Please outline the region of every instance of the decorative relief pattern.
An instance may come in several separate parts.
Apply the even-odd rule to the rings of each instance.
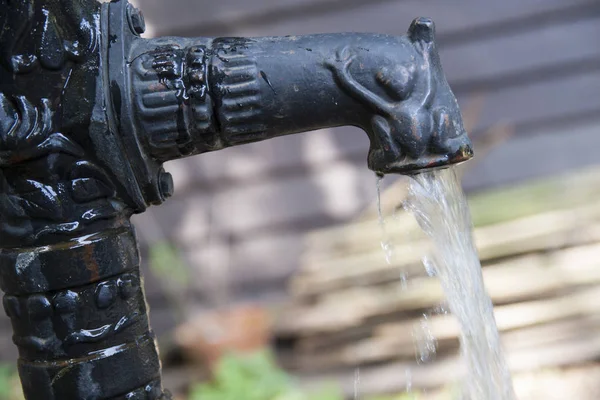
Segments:
[[[205,47],[195,46],[188,51],[177,46],[164,44],[157,47],[153,50],[136,58],[133,64],[133,83],[135,96],[134,103],[141,129],[147,138],[150,149],[154,156],[165,160],[182,157],[192,153],[211,150],[218,146],[214,132],[212,103],[208,93],[206,78],[206,67]],[[202,141],[198,142],[199,137]]]
[[[381,67],[375,71],[374,81],[383,89],[384,96],[366,87],[354,77],[352,71],[362,71],[363,67],[362,60],[358,62],[358,51],[348,46],[340,48],[335,57],[324,64],[332,71],[341,88],[351,96],[371,109],[374,113],[371,119],[371,130],[375,138],[369,156],[370,168],[377,170],[383,166],[388,168],[406,157],[425,163],[432,154],[453,155],[464,158],[469,156],[462,151],[470,151],[470,143],[465,131],[457,102],[450,90],[441,70],[439,57],[435,48],[435,28],[433,22],[426,18],[417,18],[411,24],[407,37],[411,44],[412,56],[403,62]]]
[[[34,242],[43,237],[54,234],[69,234],[80,231],[87,225],[99,220],[115,218],[122,210],[122,206],[115,198],[115,188],[107,174],[95,164],[85,160],[85,150],[72,139],[55,130],[53,122],[54,118],[49,99],[42,99],[39,105],[35,105],[23,96],[11,98],[0,92],[0,232],[5,246],[16,245],[23,246]]]
[[[96,21],[90,20],[84,11],[83,5],[74,1],[68,13],[63,10],[58,14],[50,5],[38,5],[40,0],[16,1],[1,0],[0,4],[5,11],[3,28],[0,32],[1,54],[0,60],[7,68],[17,74],[24,74],[33,72],[40,68],[51,70],[60,70],[70,61],[79,62],[88,54],[94,51],[97,45],[97,39],[94,27]],[[65,7],[60,3],[58,7]]]
[[[216,40],[213,45],[214,54],[211,64],[211,88],[216,98],[218,119],[222,137],[228,146],[263,140],[267,138],[266,134],[267,126],[262,121],[263,107],[261,99],[261,86],[260,81],[262,77],[253,54],[246,48],[252,39],[234,38]]]
[[[63,291],[53,294],[36,294],[28,296],[4,296],[3,303],[6,314],[11,318],[15,334],[13,339],[25,359],[34,360],[42,353],[51,358],[75,357],[84,356],[95,348],[87,346],[81,355],[73,346],[80,344],[92,345],[97,342],[100,349],[123,343],[123,339],[114,338],[114,344],[110,339],[139,323],[139,327],[128,333],[126,341],[135,340],[138,335],[148,333],[139,278],[137,274],[128,273],[87,287]]]
[[[420,47],[419,55],[422,59],[413,63],[396,66],[393,70],[386,68],[376,72],[376,82],[384,88],[390,99],[385,98],[366,88],[352,76],[350,69],[357,56],[349,47],[345,47],[337,53],[336,59],[328,64],[344,90],[372,109],[376,113],[372,120],[372,127],[379,139],[381,145],[394,153],[397,159],[403,152],[412,158],[417,158],[424,154],[431,139],[432,131],[432,123],[430,115],[430,110],[435,93],[435,85],[429,69],[422,70],[418,64],[429,64],[427,51]],[[410,135],[405,133],[409,126],[412,131]]]
[[[44,0],[14,1],[1,0],[2,10],[0,17],[0,71],[4,85],[0,97],[0,233],[3,247],[13,247],[44,243],[53,235],[71,237],[98,221],[115,220],[123,211],[124,205],[116,199],[116,188],[108,174],[92,160],[96,158],[75,138],[82,135],[88,127],[67,128],[63,111],[70,105],[62,98],[71,81],[80,93],[94,81],[95,58],[91,57],[98,49],[99,16],[92,11],[97,11],[98,5],[84,2],[72,2],[67,6],[62,3]],[[86,120],[84,115],[76,124]]]

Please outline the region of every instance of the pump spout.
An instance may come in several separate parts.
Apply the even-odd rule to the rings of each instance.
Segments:
[[[369,137],[368,167],[379,174],[394,173],[409,174],[425,168],[440,167],[464,161],[472,156],[471,143],[465,131],[457,102],[445,78],[436,46],[434,23],[428,18],[417,18],[410,25],[407,35],[398,37],[384,35],[351,33],[257,38],[186,38],[134,39],[126,56],[130,82],[119,86],[128,93],[116,93],[132,99],[125,114],[131,117],[128,128],[134,131],[145,151],[159,162],[284,135],[330,127],[350,125],[362,128]]]

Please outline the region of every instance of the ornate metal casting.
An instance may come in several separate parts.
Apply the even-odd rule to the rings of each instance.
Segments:
[[[149,323],[139,271],[139,257],[130,216],[165,201],[173,192],[173,181],[161,166],[166,161],[278,136],[327,127],[355,124],[369,135],[368,167],[378,173],[414,173],[424,168],[443,167],[472,157],[471,145],[463,127],[458,105],[444,77],[435,43],[433,21],[423,18],[415,19],[404,37],[355,33],[256,38],[140,38],[145,28],[142,14],[124,0],[101,4],[95,0],[0,0],[0,287],[5,293],[3,305],[11,320],[19,355],[18,368],[27,400],[104,399],[167,399],[170,395],[162,389],[158,352]]]

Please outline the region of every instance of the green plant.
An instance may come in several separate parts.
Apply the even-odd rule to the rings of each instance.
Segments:
[[[149,257],[150,263],[150,267],[154,273],[164,279],[167,279],[181,285],[187,285],[189,277],[188,268],[185,262],[181,256],[177,248],[171,243],[167,241],[160,241],[153,244],[150,248]]]
[[[248,355],[227,355],[221,359],[214,374],[214,379],[210,382],[196,385],[192,388],[189,400],[237,400],[241,399],[248,400],[342,400],[342,395],[333,388],[314,393],[307,393],[301,390],[285,372],[279,368],[270,352],[262,351]]]
[[[13,366],[2,364],[0,364],[0,400],[24,400],[21,389],[18,377],[16,371]]]
[[[369,400],[421,400],[421,396],[417,393],[415,392],[411,392],[409,393],[405,393],[396,395],[382,396],[378,396],[370,398]]]
[[[185,320],[185,294],[190,282],[189,272],[189,268],[181,254],[175,245],[167,240],[154,242],[149,249],[149,266],[153,274],[157,277],[164,294],[171,307],[176,322],[179,323]]]

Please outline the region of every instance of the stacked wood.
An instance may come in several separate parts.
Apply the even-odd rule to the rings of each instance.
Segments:
[[[454,317],[443,308],[444,298],[440,282],[427,274],[421,260],[428,252],[429,242],[420,234],[412,217],[396,209],[396,216],[387,220],[383,230],[373,213],[351,225],[323,230],[309,235],[302,268],[290,283],[291,301],[281,311],[277,319],[276,336],[289,345],[288,352],[282,352],[282,363],[309,381],[334,379],[343,383],[349,393],[353,390],[353,369],[361,366],[361,388],[363,393],[377,393],[402,390],[408,383],[404,372],[410,367],[412,387],[434,387],[455,381],[462,371],[457,366],[457,353],[460,330]],[[485,285],[494,303],[497,322],[514,372],[545,366],[560,366],[600,358],[600,215],[600,169],[590,169],[550,180],[530,182],[518,187],[477,194],[469,198],[475,225],[474,235],[482,262]],[[433,338],[425,346],[436,346],[434,358],[417,364],[418,353],[427,337]],[[396,242],[395,255],[389,263],[378,245],[381,237]],[[396,196],[404,192],[403,181],[388,191]],[[386,214],[393,209],[388,198]]]

